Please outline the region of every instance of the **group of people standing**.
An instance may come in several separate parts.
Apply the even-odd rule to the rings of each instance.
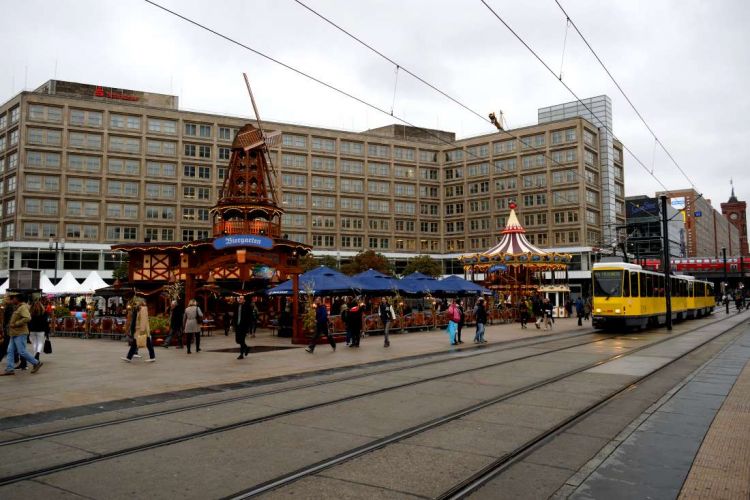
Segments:
[[[465,311],[463,301],[455,299],[453,299],[447,311],[449,321],[447,331],[451,345],[458,345],[463,343],[461,337],[462,331],[465,321]],[[488,319],[488,315],[484,299],[479,297],[473,310],[473,313],[476,326],[476,331],[474,339],[474,343],[487,343],[484,337],[485,333],[485,326]]]

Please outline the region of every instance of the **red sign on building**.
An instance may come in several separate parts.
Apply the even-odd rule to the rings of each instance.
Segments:
[[[94,97],[104,97],[112,99],[122,100],[129,101],[138,101],[139,97],[137,96],[125,94],[117,92],[113,92],[110,90],[105,91],[102,86],[96,86],[94,93]]]

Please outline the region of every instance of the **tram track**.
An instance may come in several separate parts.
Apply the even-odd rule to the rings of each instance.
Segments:
[[[604,407],[617,398],[660,373],[664,369],[683,359],[742,325],[739,323],[689,350],[681,355],[671,360],[666,364],[640,377],[626,386],[607,395],[601,400],[582,409],[551,428],[527,441],[520,446],[489,464],[478,472],[436,497],[439,500],[459,500],[467,497],[481,488],[500,475],[511,466],[532,452],[550,442],[553,438],[571,428]],[[731,342],[720,349],[719,354],[732,346]]]
[[[263,416],[249,419],[113,451],[93,454],[93,456],[10,475],[0,478],[0,486],[3,486],[115,458],[146,451],[265,422],[290,415],[384,393],[433,381],[547,355],[590,344],[616,339],[617,335],[561,346],[556,348],[483,365],[450,372],[321,402],[284,410]],[[677,337],[670,336],[609,357],[570,372],[550,378],[502,395],[474,406],[391,436],[391,440],[399,440],[455,419],[501,400],[509,398],[540,387],[579,372],[659,344]],[[516,348],[533,347],[553,342],[600,334],[594,332],[576,335],[562,339],[558,338],[517,346],[507,346],[487,352],[477,353],[472,356],[502,352]],[[33,439],[41,439],[55,435],[67,434],[88,430],[88,425],[80,428],[63,430],[43,435],[18,438],[23,441],[13,441],[17,444]],[[447,361],[443,359],[406,367],[402,367],[358,375],[357,377],[375,376],[385,373],[416,368]],[[345,459],[339,458],[337,463],[363,454],[388,444],[379,440],[366,448],[347,453]],[[255,398],[270,393],[286,392],[321,385],[320,381],[316,383],[243,396],[239,399]],[[131,417],[127,421],[141,420],[155,416],[187,410],[182,408]],[[678,336],[684,335],[722,320],[717,320],[682,332]],[[198,407],[213,406],[227,403],[226,399],[218,402],[204,403]],[[325,382],[330,383],[351,381],[353,376]],[[103,424],[95,424],[93,428],[117,423],[111,420]],[[336,463],[327,463],[323,468],[330,467]],[[7,447],[11,444],[10,440],[5,442]],[[279,487],[275,485],[264,490]],[[467,357],[449,359],[466,359]]]
[[[560,347],[479,366],[464,369],[368,391],[335,399],[307,405],[298,408],[288,409],[266,415],[219,426],[109,452],[99,453],[93,456],[7,476],[0,478],[0,487],[54,473],[72,469],[102,461],[146,451],[191,440],[258,424],[291,415],[320,408],[380,394],[425,383],[538,357],[574,348],[617,338],[612,336]],[[6,445],[23,444],[33,440],[39,440],[89,430],[89,426],[80,426],[82,428],[50,432],[46,435],[32,436],[5,441]],[[152,417],[140,415],[127,421],[140,420]],[[337,382],[345,382],[353,379],[349,378],[335,380]],[[400,369],[421,368],[424,364]],[[278,391],[285,392],[301,388],[297,387]],[[94,429],[103,427],[99,424],[92,424]],[[493,352],[501,352],[509,349],[498,349]],[[259,394],[247,396],[261,397]],[[589,333],[580,336],[599,334]],[[225,404],[227,401],[223,401],[216,404]],[[205,402],[201,407],[210,404]],[[373,375],[383,374],[379,372]],[[311,386],[319,386],[319,383]]]
[[[537,342],[529,342],[511,345],[505,343],[494,348],[478,347],[478,352],[441,359],[436,359],[408,366],[391,367],[387,369],[345,376],[332,379],[263,391],[246,395],[230,397],[219,400],[194,404],[99,422],[0,441],[0,447],[9,446],[58,436],[153,418],[213,407],[273,395],[370,377],[443,363],[464,360],[479,356],[483,356],[528,347],[535,347],[549,343],[558,342],[586,336],[607,335],[595,331],[591,331],[562,337],[546,338]],[[571,348],[612,339],[620,336],[605,336],[605,337],[564,347]],[[429,353],[429,358],[444,355],[446,353]],[[392,360],[398,362],[404,360]]]
[[[259,496],[354,459],[436,428],[493,405],[555,383],[604,364],[658,345],[697,330],[692,329],[675,336],[671,336],[609,357],[528,385],[469,406],[465,408],[373,441],[343,453],[254,486],[223,498],[234,500],[242,500]],[[523,446],[506,455],[491,465],[506,463],[514,457],[521,455],[537,443],[558,433],[562,427],[571,425],[592,411],[610,401],[618,395],[628,390],[634,385],[664,368],[660,368],[619,390],[571,418]],[[738,326],[735,324],[694,347],[687,352],[670,361],[666,366],[670,365],[709,343],[721,337]],[[463,482],[439,498],[463,498],[465,488]],[[477,476],[477,481],[493,471],[484,469]]]

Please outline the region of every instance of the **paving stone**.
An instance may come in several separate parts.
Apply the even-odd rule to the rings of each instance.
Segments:
[[[571,470],[524,462],[520,462],[512,466],[502,474],[469,496],[472,500],[497,500],[506,499],[510,500],[525,499],[542,499],[547,498],[555,492],[568,478],[571,474]]]
[[[371,486],[327,477],[314,476],[305,478],[290,485],[264,494],[262,498],[270,500],[279,500],[291,498],[300,499],[311,499],[334,498],[338,500],[359,500],[363,499],[384,500],[402,500],[423,498],[406,493],[384,488]]]
[[[206,430],[203,426],[172,421],[160,418],[135,421],[123,423],[113,426],[92,429],[48,438],[48,441],[76,448],[96,454],[106,453],[137,446],[168,438]]]
[[[525,443],[538,435],[540,431],[532,428],[497,424],[472,420],[459,419],[404,440],[403,443],[469,453],[473,453],[495,457],[500,457]]]
[[[73,500],[84,499],[85,497],[57,488],[34,481],[23,481],[0,488],[0,494],[4,500],[21,500],[51,498],[66,500]]]
[[[608,443],[608,439],[569,433],[565,432],[556,436],[526,457],[523,461],[536,464],[566,469],[575,471],[587,462],[602,448]]]
[[[537,429],[545,429],[558,424],[570,416],[572,412],[568,410],[528,405],[521,405],[509,402],[502,402],[487,407],[472,413],[462,418],[469,420],[509,425],[515,425]]]
[[[448,490],[476,471],[489,464],[493,458],[476,454],[458,452],[427,447],[399,444],[394,444],[325,471],[320,475],[409,493],[429,497],[434,497]]]
[[[149,450],[135,455],[128,455],[53,474],[38,480],[91,498],[126,499],[139,498],[162,499],[199,499],[224,497],[304,466],[338,454],[368,442],[368,438],[340,432],[333,432],[286,425],[275,422],[268,422],[253,427],[254,431],[239,429]]]
[[[1,447],[3,455],[6,459],[0,460],[0,478],[3,478],[44,468],[65,462],[78,460],[90,457],[94,454],[73,446],[69,446],[49,441],[34,441]],[[12,456],[12,460],[7,458]],[[4,495],[0,494],[0,499]]]

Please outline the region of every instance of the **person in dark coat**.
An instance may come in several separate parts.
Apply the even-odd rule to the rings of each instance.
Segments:
[[[351,343],[348,347],[359,347],[361,337],[363,322],[363,305],[358,303],[357,301],[353,301],[348,309],[346,322],[347,326],[347,329],[351,336]]]
[[[378,309],[378,313],[384,328],[384,347],[386,348],[390,346],[389,338],[389,334],[390,324],[395,318],[394,312],[392,306],[388,303],[387,298],[383,297],[380,302]]]
[[[486,343],[486,340],[484,338],[485,330],[485,326],[487,322],[487,313],[484,302],[484,298],[479,298],[474,309],[474,312],[476,324],[476,332],[474,342],[477,343]]]
[[[460,314],[460,319],[457,326],[456,344],[464,343],[461,338],[462,329],[465,323],[465,311],[463,301],[460,300],[456,303]]]
[[[183,334],[182,330],[184,309],[177,300],[171,302],[170,315],[170,328],[169,335],[164,339],[163,347],[168,348],[171,343],[173,337],[176,336],[178,341],[178,348],[183,349]]]
[[[582,326],[582,321],[584,317],[585,314],[584,309],[584,303],[581,297],[580,296],[576,299],[575,303],[575,307],[578,320],[578,326]]]
[[[250,327],[252,312],[249,303],[246,302],[244,296],[239,296],[237,306],[234,316],[235,339],[240,347],[240,353],[237,359],[244,359],[245,356],[249,354],[250,350],[246,343],[245,339]]]
[[[316,298],[314,305],[315,307],[316,329],[314,336],[313,336],[309,345],[305,350],[309,353],[313,353],[316,345],[321,336],[325,335],[334,352],[336,349],[336,344],[332,336],[330,335],[328,323],[328,311],[325,304],[322,303],[320,298]]]

